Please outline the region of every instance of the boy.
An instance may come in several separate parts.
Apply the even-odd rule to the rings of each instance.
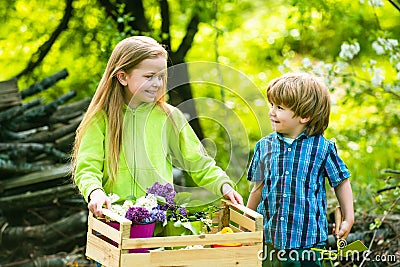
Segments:
[[[326,213],[327,203],[325,185],[325,176],[334,189],[343,213],[344,220],[340,226],[338,237],[346,238],[349,233],[354,222],[353,197],[349,180],[350,174],[346,166],[337,153],[334,142],[324,138],[323,134],[329,123],[330,107],[330,98],[328,88],[315,77],[305,73],[289,73],[271,81],[267,89],[267,98],[271,105],[269,115],[274,132],[260,140],[256,145],[253,158],[248,173],[248,180],[255,182],[246,206],[264,215],[264,237],[267,249],[264,253],[263,266],[322,266],[322,259],[310,250],[312,247],[320,248],[324,246],[328,238],[328,226]]]

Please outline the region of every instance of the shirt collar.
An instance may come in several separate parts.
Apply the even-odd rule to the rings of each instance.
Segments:
[[[303,132],[299,135],[296,137],[294,141],[308,138],[308,136],[305,131]],[[282,134],[275,132],[274,133],[275,137],[280,140],[284,141]]]
[[[138,111],[149,110],[153,108],[157,104],[155,103],[142,103],[142,104],[137,107],[138,108],[133,109],[126,104],[124,104],[124,111]]]

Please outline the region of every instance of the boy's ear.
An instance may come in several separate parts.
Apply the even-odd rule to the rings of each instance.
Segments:
[[[118,80],[121,84],[121,85],[126,86],[127,86],[127,81],[125,72],[121,71],[119,71],[118,73],[117,71],[117,76],[116,76]]]
[[[310,117],[305,117],[307,118],[300,118],[300,123],[305,124],[309,122],[310,121]]]

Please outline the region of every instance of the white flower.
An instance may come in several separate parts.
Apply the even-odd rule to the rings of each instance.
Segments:
[[[381,55],[385,53],[385,51],[383,47],[376,41],[375,40],[372,44],[372,46],[375,51],[378,55]]]
[[[344,72],[348,66],[348,63],[343,61],[338,61],[337,60],[336,65],[335,71],[339,73]]]
[[[315,71],[313,72],[319,76],[323,76],[324,75],[324,71],[325,67],[324,62],[321,61],[317,63],[313,70]]]
[[[368,4],[371,6],[380,7],[380,6],[384,6],[384,4],[382,0],[368,0]]]
[[[124,208],[126,212],[129,208],[130,207],[134,206],[133,205],[133,202],[130,200],[125,200],[122,206],[123,210]]]
[[[398,46],[398,40],[394,39],[388,39],[386,40],[387,42],[388,49],[392,50],[393,49]]]
[[[326,65],[325,63],[325,68],[328,72],[332,70],[333,66],[331,63],[327,63]]]
[[[200,219],[204,224],[210,228],[212,227],[212,220],[207,218],[200,218]]]
[[[285,66],[284,65],[280,65],[279,64],[278,69],[281,73],[285,73]]]
[[[109,195],[108,193],[109,200],[110,198],[111,203],[113,203],[117,202],[120,198],[117,194],[111,193]]]
[[[147,196],[144,196],[136,200],[136,202],[134,206],[139,207],[143,207],[150,211],[154,208],[157,207],[157,200],[156,196],[152,194],[148,194]]]
[[[398,62],[395,66],[398,71],[400,72],[400,62]]]
[[[126,208],[125,210],[122,206],[117,204],[113,204],[111,207],[111,211],[112,211],[117,214],[124,217],[126,212]]]
[[[382,69],[380,68],[374,68],[373,71],[373,76],[371,80],[372,84],[377,87],[381,85],[384,79],[384,73]]]
[[[352,150],[356,151],[360,150],[360,148],[359,144],[358,144],[354,142],[351,141],[347,143],[347,146]]]
[[[302,63],[303,67],[308,68],[312,66],[312,63],[310,59],[306,57],[307,58],[302,59]]]
[[[360,50],[360,47],[358,42],[354,42],[353,44],[343,43],[341,46],[341,50],[339,56],[340,57],[346,60],[350,60],[354,58],[354,56],[358,54]]]
[[[129,207],[133,206],[133,202],[130,200],[125,200],[123,204],[122,205],[118,204],[112,204],[111,206],[111,210],[119,215],[125,218],[126,212],[129,208]],[[118,198],[119,200],[119,197]]]

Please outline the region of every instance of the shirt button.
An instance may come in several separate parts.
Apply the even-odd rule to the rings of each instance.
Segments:
[[[283,194],[283,197],[287,197],[287,194]]]
[[[280,217],[280,220],[283,221],[284,219],[284,217]]]
[[[288,148],[289,153],[291,150],[291,148]]]
[[[285,174],[289,174],[289,171],[285,171]]]

